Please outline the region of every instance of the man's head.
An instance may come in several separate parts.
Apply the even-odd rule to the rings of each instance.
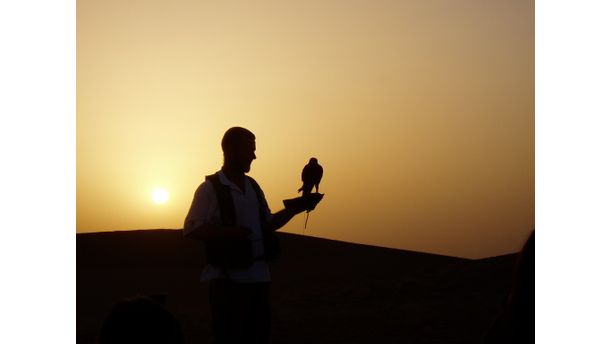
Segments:
[[[250,164],[256,157],[255,152],[256,148],[255,143],[255,135],[247,129],[240,127],[232,127],[225,132],[221,143],[224,156],[224,166],[230,168],[239,170],[241,172],[246,173],[250,171]]]

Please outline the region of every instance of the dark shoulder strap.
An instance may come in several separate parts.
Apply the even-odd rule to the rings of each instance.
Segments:
[[[231,226],[235,224],[235,211],[230,189],[228,186],[222,184],[219,177],[218,173],[214,173],[216,174],[206,176],[206,180],[212,182],[216,195],[219,206],[220,213],[222,224],[227,226]]]
[[[246,176],[249,181],[253,187],[257,196],[259,203],[259,209],[260,221],[262,229],[266,230],[268,226],[267,219],[266,215],[269,208],[264,196],[263,192],[261,188],[256,181],[252,177]]]
[[[255,258],[270,261],[274,261],[278,259],[280,252],[280,243],[275,231],[271,229],[267,221],[266,215],[269,207],[266,201],[262,190],[256,181],[249,176],[246,176],[256,192],[259,203],[259,211],[264,247],[264,255]]]
[[[245,175],[253,187],[257,196],[260,205],[260,209],[264,209],[268,208],[268,206],[264,196],[263,197],[263,192],[261,188],[255,180],[255,179],[247,175]]]

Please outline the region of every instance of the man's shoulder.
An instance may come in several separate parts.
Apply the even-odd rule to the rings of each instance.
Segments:
[[[197,190],[196,188],[196,193],[209,193],[214,191],[214,187],[212,181],[207,178],[198,186]]]
[[[200,188],[205,187],[210,187],[218,181],[222,179],[222,175],[221,177],[222,172],[221,171],[217,171],[217,172],[205,175],[204,180],[199,186]]]
[[[222,171],[219,171],[205,175],[205,180],[207,180],[213,178],[220,178]]]

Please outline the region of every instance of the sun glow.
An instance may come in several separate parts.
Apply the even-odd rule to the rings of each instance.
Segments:
[[[151,195],[152,201],[157,204],[164,204],[168,201],[169,195],[165,188],[156,188],[152,191]]]

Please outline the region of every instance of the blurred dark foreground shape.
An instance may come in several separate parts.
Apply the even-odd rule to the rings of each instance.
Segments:
[[[119,302],[114,306],[102,325],[98,344],[183,344],[184,340],[179,323],[169,311],[165,309],[163,296],[151,297],[137,297]]]

